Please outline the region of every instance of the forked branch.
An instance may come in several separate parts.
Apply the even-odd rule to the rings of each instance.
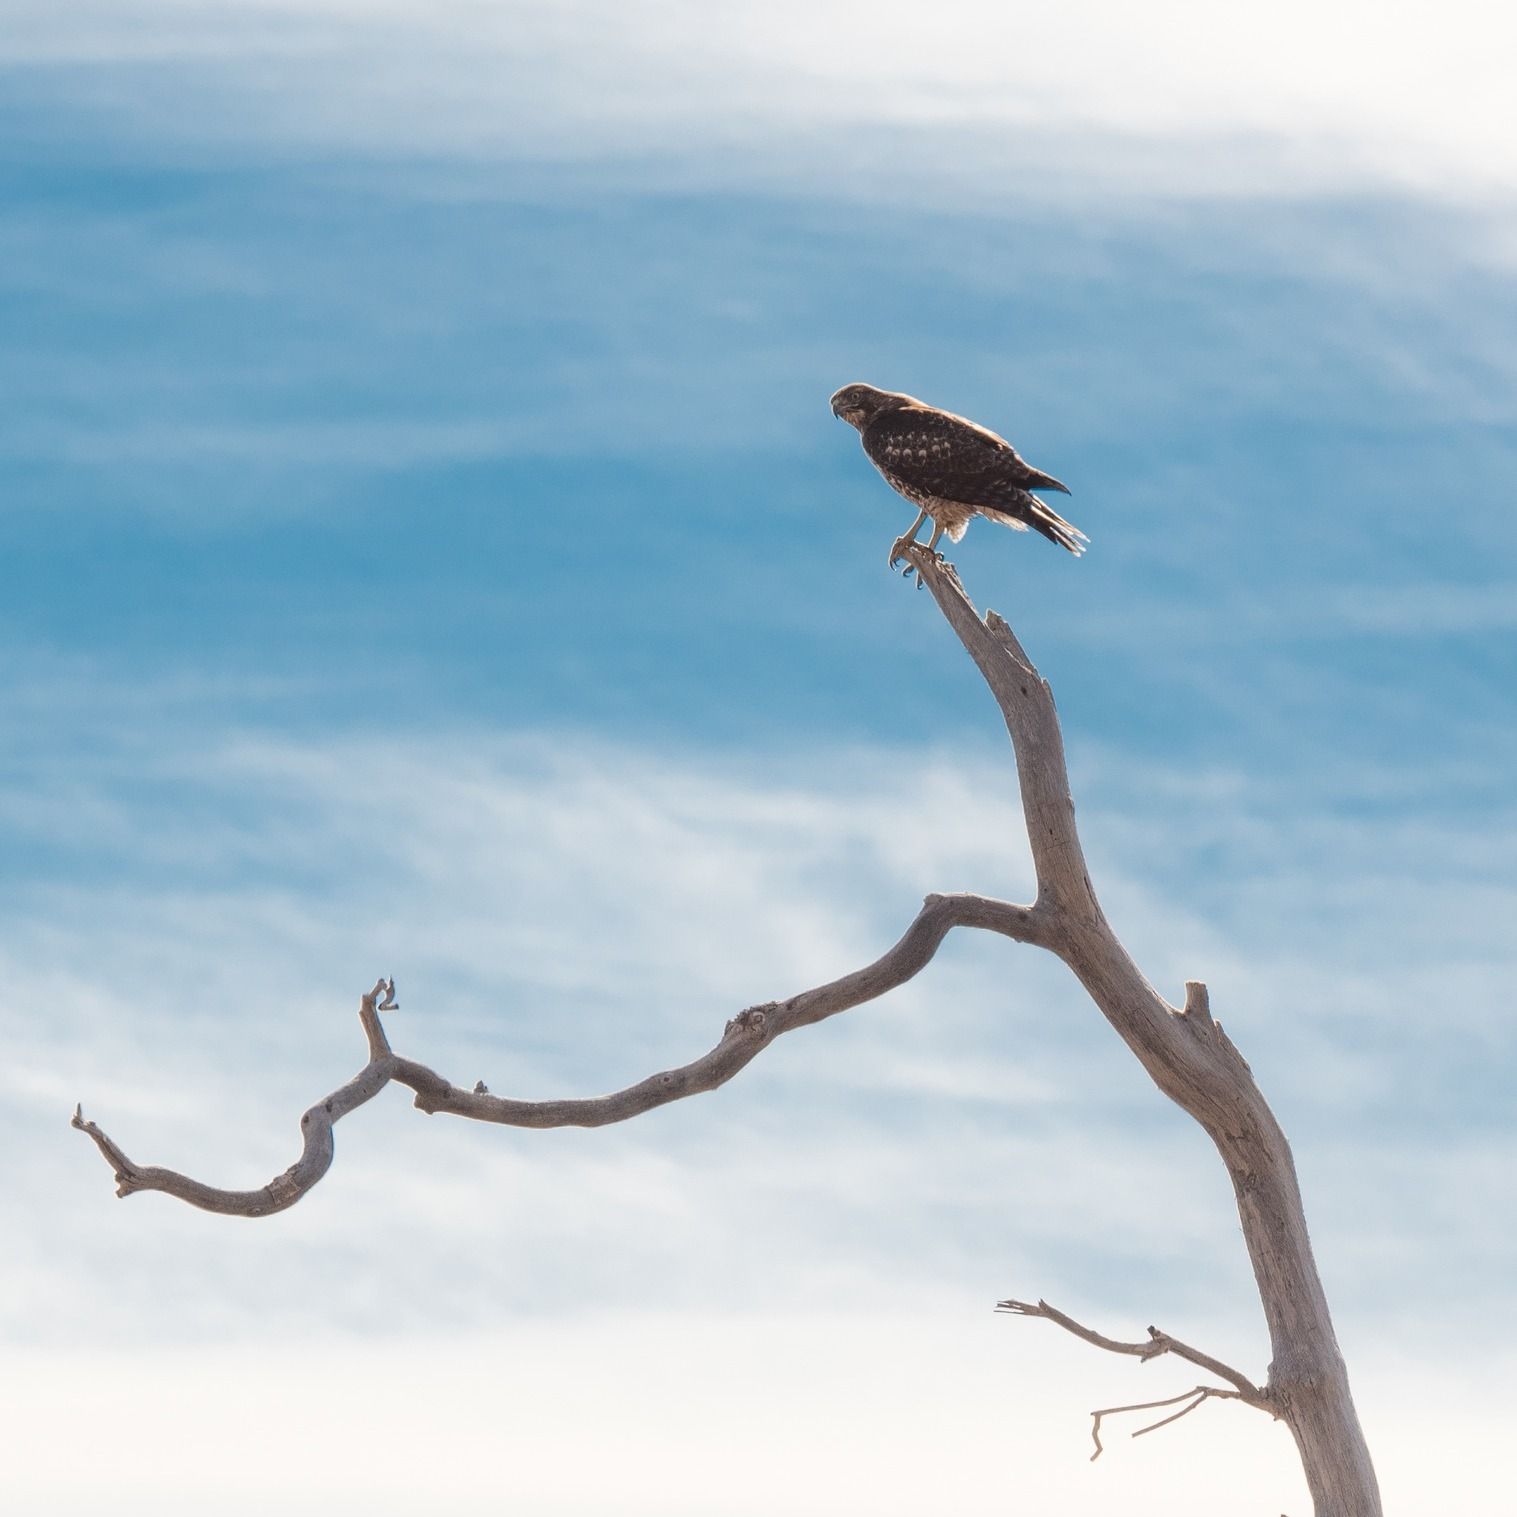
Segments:
[[[1094,1410],[1091,1415],[1094,1451],[1090,1457],[1091,1462],[1095,1462],[1105,1450],[1099,1435],[1102,1419],[1108,1416],[1175,1405],[1182,1402],[1186,1403],[1180,1410],[1134,1431],[1130,1436],[1136,1438],[1176,1422],[1196,1409],[1207,1399],[1238,1399],[1239,1392],[1203,1385],[1170,1398]]]
[[[1242,1374],[1221,1361],[1149,1325],[1147,1339],[1140,1342],[1124,1342],[1108,1338],[1041,1300],[1035,1303],[1009,1299],[998,1302],[996,1310],[1018,1316],[1048,1320],[1097,1348],[1146,1361],[1168,1354],[1185,1360],[1230,1383],[1231,1389],[1201,1385],[1173,1397],[1093,1410],[1091,1435],[1095,1446],[1092,1462],[1104,1451],[1099,1432],[1103,1418],[1112,1415],[1188,1403],[1179,1411],[1139,1429],[1130,1436],[1137,1437],[1179,1420],[1208,1399],[1235,1399],[1275,1416],[1268,1391],[1260,1388]]]
[[[1129,1343],[1111,1339],[1085,1326],[1042,1300],[1032,1303],[1015,1300],[1004,1300],[997,1303],[996,1310],[1004,1313],[1051,1321],[1082,1340],[1106,1351],[1136,1357],[1144,1362],[1166,1354],[1172,1354],[1230,1383],[1240,1399],[1263,1410],[1270,1410],[1267,1394],[1244,1375],[1215,1358],[1151,1326],[1147,1328],[1148,1337],[1145,1341]]]
[[[900,940],[875,962],[831,983],[739,1012],[707,1054],[607,1096],[533,1102],[492,1095],[481,1081],[468,1090],[392,1051],[378,1015],[393,999],[393,983],[381,982],[360,1004],[369,1057],[361,1071],[302,1117],[302,1155],[288,1171],[257,1191],[220,1190],[168,1169],[140,1167],[77,1109],[73,1124],[90,1136],[116,1175],[119,1195],[156,1189],[212,1211],[257,1217],[287,1208],[316,1185],[332,1161],[334,1124],[392,1081],[412,1088],[419,1109],[521,1127],[596,1126],[617,1122],[727,1082],[781,1035],[873,1000],[920,973],[954,927],[975,927],[1046,949],[1064,961],[1161,1091],[1193,1117],[1209,1136],[1228,1170],[1270,1337],[1273,1361],[1263,1390],[1209,1356],[1154,1331],[1147,1344],[1117,1345],[1042,1304],[1006,1303],[1007,1310],[1046,1317],[1100,1347],[1146,1359],[1169,1352],[1229,1382],[1231,1389],[1203,1386],[1154,1406],[1186,1403],[1166,1423],[1213,1397],[1238,1398],[1282,1418],[1295,1437],[1318,1517],[1381,1517],[1377,1485],[1311,1249],[1290,1148],[1241,1055],[1211,1014],[1204,985],[1189,983],[1183,1008],[1172,1006],[1148,983],[1107,924],[1085,866],[1070,794],[1061,731],[1050,689],[1003,618],[975,611],[952,568],[918,544],[902,548],[991,689],[1012,742],[1037,887],[1036,902],[1024,907],[973,895],[930,895]]]

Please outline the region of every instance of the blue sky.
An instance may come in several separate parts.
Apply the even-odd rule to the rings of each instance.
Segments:
[[[68,1452],[129,1383],[134,1430],[193,1409],[195,1454],[174,1477],[129,1458],[115,1510],[197,1509],[319,1344],[331,1410],[238,1500],[313,1512],[368,1439],[412,1439],[469,1492],[509,1467],[538,1512],[640,1511],[607,1472],[646,1467],[657,1510],[708,1511],[732,1427],[784,1403],[773,1451],[826,1509],[921,1510],[952,1468],[961,1510],[1004,1510],[1006,1458],[1061,1511],[1209,1512],[1246,1477],[1280,1511],[1302,1503],[1284,1434],[1216,1408],[1085,1468],[1085,1409],[1138,1397],[1130,1372],[985,1314],[998,1294],[1046,1295],[1118,1332],[1153,1320],[1263,1373],[1264,1341],[1220,1170],[1053,965],[1002,944],[955,940],[906,992],[778,1047],[722,1093],[609,1133],[513,1135],[421,1120],[395,1095],[343,1123],[334,1174],[287,1218],[235,1225],[145,1197],[117,1205],[97,1159],[64,1124],[76,1098],[136,1157],[252,1185],[288,1164],[297,1114],[361,1056],[350,1008],[378,972],[400,979],[396,1045],[452,1074],[524,1095],[595,1092],[694,1055],[737,1007],[826,979],[877,954],[931,888],[1029,894],[1014,782],[991,703],[928,599],[884,571],[887,545],[910,520],[825,405],[847,379],[903,388],[987,422],[1071,486],[1086,559],[980,525],[953,554],[974,598],[1007,614],[1058,693],[1087,844],[1110,915],[1156,984],[1202,977],[1294,1139],[1320,1256],[1391,1506],[1448,1510],[1448,1448],[1472,1503],[1495,1486],[1486,1397],[1513,1365],[1488,1325],[1510,1315],[1517,680],[1516,162],[1494,8],[1363,23],[1357,6],[1240,8],[1233,37],[1202,9],[1163,5],[1143,30],[1096,2],[1037,18],[952,0],[936,25],[845,4],[740,8],[142,4],[0,13],[0,699],[0,967],[6,978],[4,1314],[24,1491],[62,1514],[100,1505],[99,1475]],[[547,1392],[486,1378],[434,1389],[427,1361],[483,1351]],[[795,1496],[763,1478],[721,1508],[738,1514]],[[375,1481],[370,1510],[415,1509],[403,1481]],[[566,1428],[616,1428],[589,1469]]]

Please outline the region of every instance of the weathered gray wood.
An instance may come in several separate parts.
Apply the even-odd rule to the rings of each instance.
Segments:
[[[139,1166],[77,1108],[72,1123],[91,1137],[115,1173],[119,1196],[154,1189],[210,1211],[256,1218],[286,1209],[316,1185],[333,1162],[333,1124],[393,1081],[413,1089],[418,1109],[518,1127],[602,1126],[726,1083],[778,1036],[875,999],[921,972],[953,927],[974,927],[1049,950],[1065,962],[1162,1092],[1194,1117],[1216,1146],[1230,1177],[1271,1340],[1272,1360],[1264,1387],[1199,1351],[1152,1330],[1147,1344],[1121,1344],[1081,1326],[1045,1304],[1001,1303],[1021,1315],[1046,1317],[1098,1347],[1145,1357],[1171,1352],[1230,1382],[1231,1390],[1205,1386],[1153,1406],[1189,1403],[1155,1428],[1218,1396],[1240,1399],[1286,1421],[1296,1441],[1318,1517],[1381,1517],[1380,1496],[1311,1248],[1289,1145],[1238,1051],[1211,1015],[1205,985],[1191,981],[1183,1008],[1173,1007],[1146,981],[1105,921],[1082,855],[1053,695],[1003,618],[976,613],[951,567],[915,543],[902,548],[992,690],[1011,736],[1038,887],[1037,901],[1026,907],[966,894],[930,895],[899,941],[875,962],[828,984],[745,1010],[727,1022],[717,1045],[699,1058],[606,1096],[532,1102],[493,1095],[480,1084],[468,1090],[391,1050],[378,1014],[393,1006],[394,982],[382,981],[361,999],[360,1016],[370,1057],[358,1074],[302,1116],[302,1156],[284,1173],[256,1192],[221,1190],[167,1168]]]
[[[981,621],[950,567],[917,552],[913,564],[982,673],[1001,708],[1014,748],[1039,889],[1038,906],[1052,910],[1054,929],[1046,945],[1066,962],[1160,1089],[1199,1122],[1219,1151],[1233,1184],[1239,1216],[1270,1334],[1272,1355],[1265,1397],[1296,1439],[1317,1517],[1381,1517],[1379,1489],[1312,1252],[1291,1151],[1247,1064],[1211,1014],[1204,985],[1191,983],[1183,1009],[1171,1007],[1148,983],[1107,924],[1090,882],[1078,836],[1053,697],[1005,622],[992,611]]]

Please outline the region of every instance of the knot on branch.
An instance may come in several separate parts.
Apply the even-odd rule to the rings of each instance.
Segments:
[[[766,1036],[768,1031],[769,1015],[778,1009],[778,1003],[772,1001],[745,1009],[727,1022],[724,1028],[724,1037],[729,1037],[736,1033],[758,1038]]]
[[[422,1066],[406,1063],[404,1080],[415,1092],[413,1107],[429,1115],[435,1114],[446,1106],[455,1093],[453,1087],[444,1079],[433,1071]]]
[[[296,1177],[294,1166],[270,1181],[265,1188],[273,1208],[281,1210],[291,1204],[303,1194],[305,1189]]]

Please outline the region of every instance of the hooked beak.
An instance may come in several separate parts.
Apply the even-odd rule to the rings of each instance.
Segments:
[[[835,417],[843,420],[851,425],[857,425],[862,416],[862,411],[856,406],[851,407],[845,404],[843,391],[838,391],[831,397],[830,408]]]

